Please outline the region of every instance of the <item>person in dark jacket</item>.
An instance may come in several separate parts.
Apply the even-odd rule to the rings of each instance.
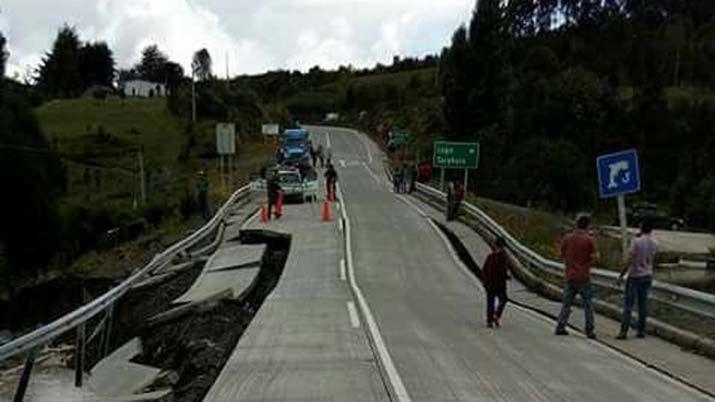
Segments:
[[[501,238],[497,238],[492,253],[490,253],[485,262],[482,271],[482,281],[486,291],[487,303],[487,325],[490,329],[494,326],[499,327],[501,318],[507,302],[507,289],[506,282],[509,278],[508,274],[507,261],[505,250],[505,241]],[[495,312],[495,302],[498,297],[499,304]]]
[[[336,184],[338,180],[338,176],[337,172],[331,162],[328,166],[324,176],[326,180],[326,191],[328,196],[330,200],[335,200]]]
[[[272,209],[277,204],[280,193],[282,190],[275,174],[268,179],[267,184],[268,211],[268,216],[270,220]],[[275,218],[279,219],[281,216],[278,210],[275,210]]]

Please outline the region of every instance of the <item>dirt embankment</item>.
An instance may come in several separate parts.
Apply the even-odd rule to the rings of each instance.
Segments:
[[[163,369],[172,374],[162,377],[146,391],[172,386],[175,401],[198,401],[206,394],[230,356],[238,341],[265,299],[275,287],[282,273],[290,249],[290,236],[261,231],[242,232],[241,240],[245,244],[267,243],[266,255],[257,278],[257,284],[243,300],[219,300],[209,310],[194,314],[186,315],[162,325],[150,327],[146,325],[146,319],[171,308],[171,302],[189,288],[200,271],[200,265],[165,283],[130,294],[125,299],[119,309],[118,324],[113,344],[115,348],[137,335],[141,338],[144,346],[144,353],[136,358],[135,362]]]

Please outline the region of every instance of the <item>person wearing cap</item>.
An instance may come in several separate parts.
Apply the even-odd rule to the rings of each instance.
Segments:
[[[638,305],[638,321],[636,327],[638,338],[644,338],[647,315],[647,298],[652,283],[654,259],[658,251],[658,242],[651,237],[653,228],[651,222],[645,220],[641,225],[641,233],[632,241],[629,252],[624,262],[618,281],[621,282],[627,272],[628,276],[626,284],[624,307],[621,322],[621,330],[616,339],[626,340],[631,321],[632,312],[637,299]]]
[[[209,187],[209,182],[204,171],[199,171],[196,185],[197,199],[198,208],[202,215],[203,219],[207,220],[210,216],[208,205],[207,195]]]
[[[595,240],[589,231],[591,220],[589,216],[584,214],[577,218],[577,228],[563,239],[561,247],[561,254],[565,264],[565,277],[566,281],[563,292],[562,308],[558,317],[555,335],[569,335],[565,328],[568,323],[571,312],[571,307],[577,294],[581,296],[583,304],[585,319],[585,331],[588,338],[592,339],[596,338],[594,322],[594,316],[592,300],[593,294],[590,278],[590,270],[593,263],[599,256]]]

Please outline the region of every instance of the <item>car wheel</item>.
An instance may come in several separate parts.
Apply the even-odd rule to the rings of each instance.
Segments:
[[[678,223],[672,223],[670,227],[671,231],[679,231],[680,229],[680,227]]]

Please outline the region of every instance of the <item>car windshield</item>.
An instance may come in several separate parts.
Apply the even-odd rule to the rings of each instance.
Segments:
[[[283,184],[295,184],[300,183],[300,175],[296,173],[280,173],[278,177],[278,181]]]

